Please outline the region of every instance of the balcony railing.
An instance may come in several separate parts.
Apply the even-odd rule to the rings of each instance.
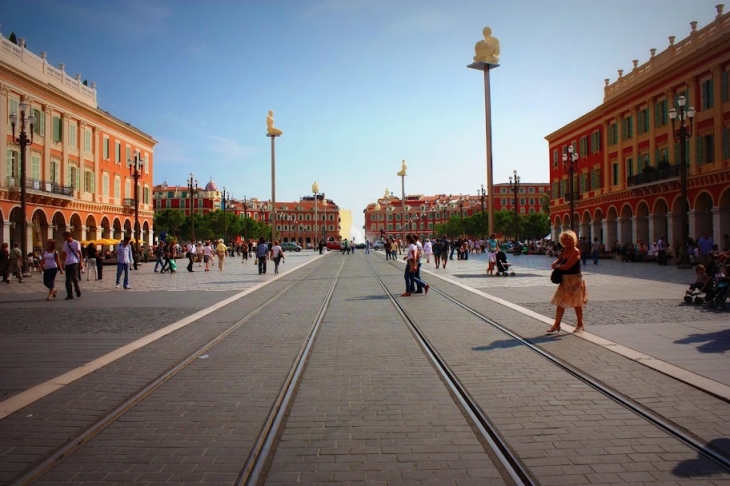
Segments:
[[[135,204],[135,199],[133,198],[125,198],[123,201],[123,206],[126,207],[131,207],[133,208]]]
[[[67,186],[63,186],[57,183],[38,180],[30,179],[26,181],[26,189],[38,192],[42,192],[70,197],[73,197],[74,187]],[[18,178],[7,177],[7,187],[20,189],[20,182]]]
[[[656,169],[644,172],[640,174],[629,176],[627,180],[627,185],[628,187],[646,184],[672,178],[679,177],[680,173],[680,165],[675,165],[660,169]]]

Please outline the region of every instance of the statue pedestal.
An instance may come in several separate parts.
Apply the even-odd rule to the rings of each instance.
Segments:
[[[499,64],[488,63],[480,61],[478,62],[474,62],[466,67],[470,68],[483,71],[487,71],[500,66]]]

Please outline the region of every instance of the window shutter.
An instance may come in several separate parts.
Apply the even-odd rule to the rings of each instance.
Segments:
[[[654,106],[654,114],[655,128],[661,127],[660,126],[660,116],[661,104],[659,103],[655,103]]]
[[[707,108],[709,99],[708,100],[707,86],[707,82],[702,82],[701,85],[701,97],[702,101],[701,102],[702,108],[703,110]]]
[[[59,133],[60,129],[59,121],[58,117],[53,116],[52,121],[52,137],[54,142],[60,141],[60,137]]]
[[[696,164],[697,166],[702,165],[703,161],[703,137],[698,136],[695,141],[696,143]]]
[[[714,105],[714,81],[715,80],[712,79],[708,80],[708,97],[709,103],[708,108],[712,108]]]
[[[724,128],[722,132],[722,155],[724,161],[730,158],[730,129]]]
[[[721,101],[724,102],[728,101],[728,87],[729,82],[728,81],[728,71],[723,71],[721,75]]]

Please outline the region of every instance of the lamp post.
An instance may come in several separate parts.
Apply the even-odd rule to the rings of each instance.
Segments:
[[[323,227],[323,237],[326,245],[328,239],[327,230],[328,232],[327,223],[327,202],[325,193],[322,193],[323,198],[324,216],[325,223]]]
[[[191,240],[194,244],[195,240],[194,214],[194,199],[197,194],[198,188],[198,180],[194,178],[193,173],[190,173],[190,177],[188,181],[188,191],[190,199],[190,206],[191,228]]]
[[[405,230],[406,212],[405,201],[404,180],[406,175],[407,169],[407,165],[405,160],[402,160],[402,165],[401,170],[396,174],[401,177],[402,187],[402,197],[401,201],[402,211],[402,236],[403,242],[405,239]]]
[[[245,241],[248,245],[248,234],[247,229],[248,225],[247,221],[248,217],[247,211],[248,207],[248,201],[245,195],[244,196],[242,201],[242,205],[244,210],[244,235]]]
[[[578,156],[574,151],[573,146],[569,144],[568,148],[568,152],[563,154],[562,158],[564,166],[569,172],[569,191],[570,213],[570,222],[571,230],[575,232],[574,225],[574,203],[575,199],[574,186],[574,181],[573,183],[575,168],[577,164]]]
[[[481,189],[476,192],[481,198],[482,226],[482,240],[485,241],[486,239],[486,231],[485,226],[486,220],[484,212],[485,210],[485,200],[486,192],[484,186],[485,185],[481,185]]]
[[[145,159],[141,158],[139,151],[135,151],[134,157],[127,160],[127,164],[130,174],[134,181],[134,199],[135,221],[134,231],[135,245],[135,256],[133,264],[136,271],[138,267],[137,263],[140,253],[140,245],[139,241],[140,235],[140,230],[138,214],[139,203],[138,198],[138,180],[142,177],[143,169],[146,163]]]
[[[226,187],[223,185],[222,198],[221,203],[223,211],[223,235],[224,245],[228,241],[227,236],[227,220],[226,216],[227,210],[226,212],[228,200],[230,196],[229,192],[226,191]]]
[[[281,130],[274,127],[273,110],[269,110],[267,120],[267,132],[266,136],[271,139],[271,192],[272,214],[271,218],[272,226],[271,244],[273,245],[276,238],[276,227],[275,223],[276,219],[276,207],[275,184],[275,138],[281,136],[283,132]]]
[[[21,228],[20,249],[22,253],[22,268],[21,273],[25,277],[30,275],[27,258],[27,227],[26,204],[26,147],[33,144],[33,129],[36,122],[35,116],[31,113],[26,115],[30,105],[25,101],[21,101],[18,106],[20,115],[14,113],[9,116],[12,128],[12,139],[20,148],[20,182]],[[16,139],[15,132],[19,121],[19,135]],[[30,134],[29,139],[26,130],[26,125]]]
[[[460,193],[459,199],[459,203],[458,203],[460,210],[460,221],[459,219],[460,225],[460,233],[461,233],[460,237],[464,238],[464,232],[463,217],[464,219],[463,210],[463,201],[462,196]]]
[[[519,200],[518,196],[520,184],[520,178],[515,170],[513,172],[513,176],[509,176],[509,186],[514,195],[515,227],[515,253],[518,253],[519,251],[517,243],[518,239],[519,223]]]
[[[687,198],[687,171],[686,148],[687,141],[692,135],[692,125],[695,113],[695,109],[692,107],[685,108],[686,100],[685,96],[680,96],[677,101],[679,109],[673,108],[668,112],[672,123],[672,129],[675,139],[680,143],[680,173],[681,195],[681,247],[679,251],[680,260],[678,268],[685,269],[692,268],[689,259],[689,255],[687,251],[688,243],[688,210],[689,210]],[[679,128],[675,130],[675,122],[679,120]]]
[[[312,185],[312,191],[314,194],[315,221],[315,241],[313,241],[313,251],[317,251],[318,241],[319,236],[318,229],[318,201],[319,187],[317,181],[314,181]]]

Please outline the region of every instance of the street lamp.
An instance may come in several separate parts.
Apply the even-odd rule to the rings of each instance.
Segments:
[[[402,210],[402,229],[403,234],[402,236],[404,242],[405,240],[405,223],[406,217],[405,198],[404,183],[404,179],[406,175],[407,169],[407,165],[405,160],[402,160],[402,165],[401,170],[396,174],[401,177],[402,183],[402,198],[401,202]]]
[[[686,100],[685,96],[680,96],[677,102],[679,109],[673,108],[668,112],[672,123],[672,129],[675,139],[679,141],[680,147],[680,172],[681,194],[681,220],[682,242],[679,254],[680,260],[678,268],[686,269],[691,267],[688,251],[688,210],[689,210],[687,198],[687,172],[686,149],[687,139],[692,136],[692,124],[695,113],[695,109],[692,107],[685,108]],[[679,128],[675,131],[675,121],[679,120]]]
[[[476,192],[481,197],[482,227],[482,240],[485,241],[486,239],[486,231],[485,226],[486,220],[484,212],[485,212],[485,201],[486,191],[483,184],[481,185],[481,189]]]
[[[324,219],[325,223],[323,227],[323,235],[326,246],[326,244],[328,240],[327,230],[328,232],[327,223],[327,202],[325,193],[322,193],[323,197],[324,215]]]
[[[276,237],[276,224],[275,226],[276,213],[275,176],[275,138],[280,136],[284,133],[279,129],[274,127],[273,110],[269,110],[267,118],[267,132],[266,136],[271,139],[271,189],[272,217],[271,215],[272,229],[271,242],[273,246]]]
[[[227,236],[227,218],[226,218],[228,198],[230,197],[230,193],[226,191],[226,187],[223,185],[222,198],[221,202],[223,211],[223,227],[224,225],[223,237],[224,243],[228,241]]]
[[[319,191],[319,186],[316,180],[312,185],[312,191],[314,194],[315,221],[315,241],[313,241],[313,251],[317,251],[318,241],[319,236],[318,229],[318,206],[317,202]]]
[[[460,218],[460,230],[461,236],[463,239],[464,235],[464,228],[463,221],[464,217],[463,210],[463,205],[462,194],[460,194],[459,198]]]
[[[515,253],[519,252],[517,243],[518,239],[519,223],[519,200],[518,196],[520,184],[520,178],[517,174],[516,170],[513,170],[513,176],[509,176],[509,186],[511,190],[514,194],[515,228]],[[572,213],[572,207],[571,210]]]
[[[25,101],[21,101],[18,106],[20,113],[19,118],[16,113],[10,114],[9,118],[12,128],[12,139],[20,148],[20,180],[21,228],[20,248],[22,253],[22,268],[21,272],[23,276],[30,276],[27,258],[27,232],[26,209],[26,147],[33,144],[33,129],[36,122],[36,119],[32,112],[26,116],[30,105]],[[19,135],[16,139],[15,133],[16,125],[19,121]],[[26,132],[26,126],[28,126],[30,134],[29,139]]]
[[[570,222],[571,230],[575,232],[574,225],[574,200],[575,202],[574,184],[573,180],[578,158],[578,154],[574,152],[572,144],[568,146],[567,152],[562,155],[563,164],[569,173],[569,191],[570,213]]]
[[[194,244],[195,240],[194,215],[194,199],[197,194],[198,188],[198,180],[194,178],[193,174],[191,171],[189,180],[187,181],[188,185],[188,191],[190,199],[190,205],[191,227],[191,240]]]
[[[247,244],[248,244],[248,234],[247,229],[248,225],[247,221],[248,217],[247,208],[248,210],[248,202],[249,202],[245,195],[244,196],[242,201],[242,205],[244,210],[244,237]]]
[[[127,160],[127,164],[130,174],[134,181],[134,199],[135,221],[134,233],[135,243],[135,256],[133,264],[136,271],[138,266],[137,260],[138,260],[140,253],[140,245],[139,241],[140,235],[140,229],[138,215],[138,209],[139,205],[138,196],[138,182],[143,174],[143,169],[147,161],[141,157],[140,151],[135,151],[134,157]]]

